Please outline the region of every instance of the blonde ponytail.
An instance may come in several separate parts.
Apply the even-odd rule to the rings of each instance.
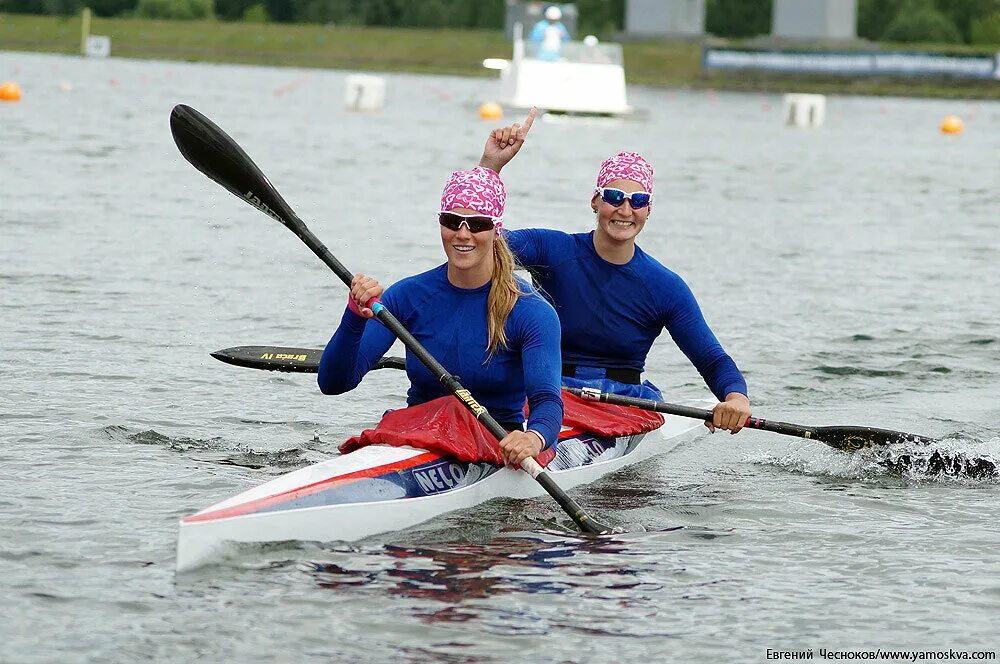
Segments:
[[[500,235],[494,239],[493,250],[494,261],[491,286],[487,301],[488,313],[488,348],[490,358],[502,347],[506,347],[508,342],[505,330],[505,323],[517,300],[523,293],[515,276],[516,262],[504,236]]]

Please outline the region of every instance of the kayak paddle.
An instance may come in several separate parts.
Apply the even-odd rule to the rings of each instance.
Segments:
[[[181,154],[197,169],[235,195],[282,224],[298,237],[350,288],[353,276],[307,227],[247,154],[232,138],[205,116],[191,107],[182,104],[174,107],[170,117],[171,132]],[[381,323],[386,326],[469,411],[500,441],[508,432],[473,397],[379,301],[373,300],[367,304]],[[609,528],[595,521],[570,497],[534,459],[530,457],[520,464],[556,501],[583,531],[591,533],[611,532]]]
[[[938,442],[919,435],[877,428],[854,426],[840,426],[810,427],[752,417],[745,422],[747,427],[819,441],[841,450],[850,451],[873,446],[904,442],[914,442],[928,445]],[[292,372],[317,372],[322,349],[311,349],[263,346],[245,346],[225,349],[211,353],[213,357],[231,364],[258,369]],[[602,393],[591,388],[563,388],[576,395],[588,399],[707,421],[712,419],[713,411],[659,401]],[[380,359],[374,368],[405,369],[405,359],[399,357],[387,356]]]

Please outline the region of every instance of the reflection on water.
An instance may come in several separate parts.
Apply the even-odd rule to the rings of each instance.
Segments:
[[[310,572],[321,587],[333,589],[360,585],[393,595],[447,602],[458,602],[510,593],[561,593],[578,586],[590,586],[586,579],[613,575],[616,581],[607,588],[624,589],[641,585],[639,581],[628,581],[638,572],[576,559],[604,555],[615,555],[627,550],[627,543],[609,536],[575,538],[556,532],[536,532],[515,537],[508,535],[492,539],[489,544],[451,545],[447,548],[384,546],[371,554],[380,559],[382,566],[392,560],[388,569],[371,570],[347,568],[335,562],[313,563]],[[547,571],[570,567],[574,568],[571,575],[549,578]],[[424,616],[430,620],[453,615],[451,610]]]

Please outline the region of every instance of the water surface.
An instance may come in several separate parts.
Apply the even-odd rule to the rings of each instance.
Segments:
[[[0,465],[0,587],[5,598],[0,660],[13,662],[228,661],[763,661],[768,648],[994,650],[1000,609],[1000,492],[996,481],[888,472],[877,455],[843,455],[820,444],[760,432],[707,436],[573,493],[582,504],[629,531],[603,540],[579,539],[550,500],[500,501],[360,543],[262,546],[198,573],[174,577],[177,520],[219,499],[334,453],[338,444],[404,400],[405,383],[399,372],[374,372],[349,396],[322,397],[309,376],[274,375],[219,364],[207,353],[237,344],[323,345],[340,319],[345,289],[291,233],[228,194],[182,161],[166,124],[171,106],[187,102],[217,121],[245,147],[311,228],[349,267],[390,282],[443,261],[433,213],[448,171],[476,164],[488,126],[476,117],[475,105],[495,92],[488,80],[389,75],[387,107],[375,115],[343,111],[344,73],[0,53],[0,78],[21,83],[24,101],[0,106]],[[756,415],[806,424],[865,424],[935,436],[961,454],[1000,457],[1000,324],[1000,104],[831,97],[827,127],[811,132],[782,127],[779,97],[631,88],[631,102],[649,111],[646,120],[539,122],[506,176],[509,227],[590,228],[589,194],[599,161],[619,149],[640,149],[657,168],[656,203],[640,244],[690,283],[717,335],[748,376]],[[665,334],[649,355],[649,377],[677,400],[709,395],[697,375]],[[964,117],[965,135],[941,137],[936,124],[949,112]]]

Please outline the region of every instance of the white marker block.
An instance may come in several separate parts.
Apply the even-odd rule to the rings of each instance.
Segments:
[[[384,78],[370,75],[349,75],[346,80],[345,95],[345,104],[347,109],[353,111],[378,111],[384,106],[386,84]]]
[[[819,127],[823,126],[825,119],[826,96],[816,94],[785,94],[783,98],[783,112],[786,125],[798,127]]]
[[[111,40],[109,36],[91,35],[87,37],[85,45],[85,55],[88,57],[98,57],[105,58],[110,56],[111,48]]]

